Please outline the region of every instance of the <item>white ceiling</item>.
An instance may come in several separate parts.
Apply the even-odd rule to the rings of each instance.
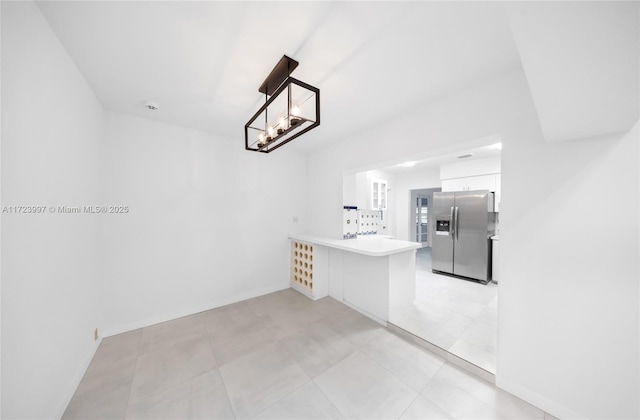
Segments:
[[[468,162],[481,159],[492,158],[499,158],[501,155],[501,148],[495,147],[502,143],[495,143],[490,145],[466,149],[455,153],[449,153],[416,160],[414,165],[410,167],[404,167],[399,164],[383,167],[377,169],[387,172],[397,174],[404,174],[423,171],[429,169],[434,169],[446,164]],[[461,158],[457,156],[471,154],[471,157]]]
[[[301,63],[293,76],[321,89],[322,125],[285,147],[307,153],[328,142],[339,140],[365,127],[396,116],[427,102],[519,66],[518,54],[501,3],[486,2],[218,2],[144,1],[140,2],[64,1],[42,1],[37,4],[104,106],[109,109],[212,132],[242,143],[244,125],[265,99],[257,89],[282,55],[287,54]],[[155,112],[144,109],[145,99],[159,102],[160,110]]]
[[[640,29],[639,24],[640,1],[583,2],[511,2],[505,7],[544,136],[547,141],[563,141],[600,136],[628,131],[635,125],[640,114]]]

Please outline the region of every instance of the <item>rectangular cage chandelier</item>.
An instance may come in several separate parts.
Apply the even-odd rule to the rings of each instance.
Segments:
[[[245,150],[268,153],[280,147],[312,129],[320,125],[320,114],[319,89],[291,77],[291,72],[298,66],[298,62],[284,55],[276,65],[260,87],[259,92],[265,94],[265,103],[253,116],[245,126]]]

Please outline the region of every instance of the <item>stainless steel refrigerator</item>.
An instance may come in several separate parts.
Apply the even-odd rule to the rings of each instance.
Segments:
[[[486,283],[491,280],[491,250],[490,237],[494,234],[495,224],[494,201],[494,194],[486,190],[477,191],[441,192],[433,194],[432,210],[436,221],[432,238],[432,270],[476,280]]]

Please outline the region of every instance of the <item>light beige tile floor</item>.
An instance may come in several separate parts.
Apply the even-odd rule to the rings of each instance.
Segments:
[[[290,288],[276,293],[104,339],[64,414],[64,419],[217,419],[250,418],[273,419],[376,418],[432,419],[491,418],[545,419],[544,412],[504,392],[403,338],[329,297],[314,302]]]
[[[401,328],[491,373],[496,372],[497,320],[497,285],[492,283],[485,285],[475,282],[432,273],[430,248],[418,249],[416,265],[416,299],[413,307],[401,316],[390,321]]]

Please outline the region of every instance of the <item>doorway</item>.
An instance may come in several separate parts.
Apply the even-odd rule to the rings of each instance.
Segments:
[[[419,194],[416,198],[416,242],[421,243],[423,247],[429,247],[429,234],[428,236],[429,228],[428,218],[429,202],[429,197],[424,195]]]
[[[471,187],[470,181],[474,181],[473,188],[495,191],[496,209],[499,202],[500,170],[500,148],[492,144],[457,153],[391,166],[383,166],[363,172],[345,173],[343,199],[345,204],[369,205],[366,199],[369,193],[367,178],[388,180],[387,186],[392,195],[388,198],[389,214],[386,224],[393,229],[387,234],[401,240],[418,242],[422,247],[416,251],[416,269],[415,300],[411,308],[389,320],[389,323],[439,348],[453,357],[460,358],[492,374],[496,371],[497,337],[497,284],[491,283],[486,285],[432,272],[432,251],[435,216],[433,209],[433,193],[441,191],[468,191]],[[460,156],[472,156],[462,162]]]
[[[406,211],[408,211],[406,218],[409,222],[408,240],[418,242],[424,247],[431,247],[432,238],[431,227],[433,222],[431,213],[429,208],[433,201],[433,192],[441,192],[441,188],[423,188],[421,189],[414,189],[410,190],[409,201]]]
[[[432,272],[432,248],[424,247],[417,250],[416,257],[416,279],[415,300],[412,308],[391,321],[392,324],[436,346],[481,368],[494,375],[496,371],[497,337],[497,285],[493,283],[484,284]]]

